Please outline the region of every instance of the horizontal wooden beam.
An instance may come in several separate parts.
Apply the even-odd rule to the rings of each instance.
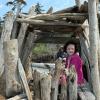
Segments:
[[[40,14],[33,16],[26,15],[22,14],[20,14],[20,16],[25,18],[26,16],[26,19],[31,19],[44,20],[57,20],[63,18],[69,18],[78,20],[82,20],[86,18],[88,14],[86,13],[65,13],[61,14]]]
[[[23,23],[27,23],[39,26],[45,25],[44,26],[48,25],[55,26],[66,26],[77,27],[81,26],[81,24],[73,23],[68,23],[64,21],[54,22],[52,20],[52,22],[40,20],[34,20],[26,19],[28,20],[25,19],[17,18],[17,20],[15,21]]]
[[[40,38],[34,42],[37,43],[48,43],[53,44],[51,43],[56,44],[65,44],[68,40],[72,39],[76,41],[76,42],[80,41],[78,39],[65,37],[41,37],[43,38]]]
[[[32,25],[31,25],[27,28],[29,29],[27,30],[32,32],[34,30],[40,30],[44,32],[49,32],[60,33],[64,34],[62,33],[67,33],[74,32],[76,29],[76,27],[72,27],[66,26],[68,27],[64,26],[52,26],[48,25],[44,26],[42,25],[41,27],[39,26],[34,25],[36,26]]]

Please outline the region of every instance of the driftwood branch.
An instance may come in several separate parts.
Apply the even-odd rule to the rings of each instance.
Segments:
[[[25,73],[22,65],[20,59],[18,59],[18,68],[20,76],[24,86],[25,90],[28,100],[32,100],[32,96],[28,85]]]
[[[26,98],[26,94],[19,94],[21,95],[17,95],[11,98],[7,99],[8,100],[21,100],[19,99],[23,100],[21,99]]]

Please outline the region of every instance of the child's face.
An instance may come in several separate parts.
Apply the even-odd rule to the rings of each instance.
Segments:
[[[66,49],[66,50],[68,54],[69,55],[73,55],[75,52],[75,45],[71,44],[69,44]]]

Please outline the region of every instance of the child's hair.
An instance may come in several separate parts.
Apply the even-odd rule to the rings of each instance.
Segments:
[[[77,43],[75,41],[71,40],[69,40],[64,46],[64,52],[66,52],[66,50],[67,46],[71,44],[74,45],[75,45],[75,53],[78,52]]]

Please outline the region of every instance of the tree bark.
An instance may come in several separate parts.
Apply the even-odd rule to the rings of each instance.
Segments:
[[[98,37],[97,32],[98,32],[97,29],[97,23],[98,25],[97,20],[97,15],[96,4],[96,0],[89,0],[88,3],[89,18],[89,32],[90,46],[90,51],[92,63],[91,75],[93,88],[93,91],[96,97],[96,100],[100,100],[100,87],[99,83],[100,85],[99,77],[98,62],[98,51],[96,50],[98,50],[97,46],[98,48],[98,44],[97,39],[98,41],[97,35]]]
[[[5,63],[4,61],[5,68],[6,82],[6,96],[8,97],[13,96],[20,92],[21,92],[21,87],[18,75],[17,63],[18,59],[18,44],[16,39],[12,40],[10,40],[6,42],[4,42],[4,59]]]

